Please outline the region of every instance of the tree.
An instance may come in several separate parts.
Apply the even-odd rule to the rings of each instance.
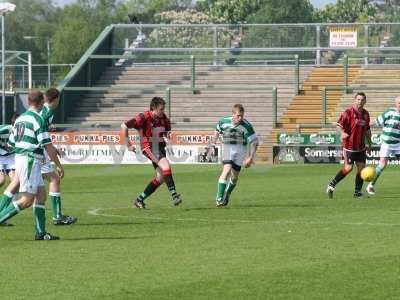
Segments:
[[[246,18],[247,23],[258,23],[262,24],[267,23],[308,23],[313,21],[313,15],[314,11],[313,7],[308,0],[264,0],[260,9],[251,15]]]
[[[17,6],[16,10],[5,17],[6,27],[6,50],[10,50],[31,51],[32,55],[32,60],[36,63],[43,63],[47,61],[46,44],[46,38],[51,37],[53,33],[53,25],[56,21],[55,18],[57,11],[51,0],[33,0],[29,1],[21,0],[13,0],[12,2]],[[39,38],[29,40],[25,40],[23,36],[34,36]]]
[[[204,12],[214,18],[222,20],[226,23],[232,24],[236,24],[240,22],[244,22],[249,15],[253,14],[259,10],[262,6],[263,0],[202,0],[197,3],[198,9]]]
[[[125,7],[118,5],[116,0],[78,0],[77,4],[68,5],[59,13],[56,27],[53,38],[53,47],[52,62],[76,63],[79,59],[98,36],[105,27],[113,23],[118,23],[125,18],[126,14]]]
[[[138,22],[145,24],[155,23],[156,15],[163,12],[175,10],[176,11],[181,11],[193,7],[193,4],[191,0],[127,0],[125,6],[129,14],[134,15],[137,19]]]
[[[376,15],[377,9],[376,5],[372,1],[364,0],[338,0],[335,5],[327,5],[325,9],[317,12],[317,17],[320,21],[324,22],[343,23],[366,22],[371,21],[374,17]]]

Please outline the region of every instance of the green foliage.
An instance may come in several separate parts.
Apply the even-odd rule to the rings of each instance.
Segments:
[[[377,8],[376,5],[367,0],[338,0],[335,5],[327,5],[325,9],[317,12],[316,17],[319,20],[323,22],[344,23],[364,22],[373,21],[374,18],[377,12]]]
[[[309,23],[313,21],[313,15],[314,11],[312,6],[308,0],[264,0],[261,8],[253,14],[246,18],[247,23],[256,23],[260,24],[271,23]]]
[[[184,27],[178,27],[176,28],[163,28],[153,31],[150,36],[149,45],[156,47],[213,47],[213,29],[198,27],[194,28]],[[217,23],[222,20],[215,19],[201,12],[191,9],[193,10],[175,11],[168,11],[158,14],[157,19],[158,23],[171,24],[204,24]],[[219,29],[219,45],[224,48],[227,42],[228,35],[224,29]]]
[[[124,7],[117,6],[117,0],[99,0],[95,1],[89,0],[80,0],[76,3],[65,7],[59,17],[53,38],[54,50],[52,54],[52,62],[60,61],[68,63],[75,62],[78,60],[106,26],[119,21],[125,13]]]
[[[167,11],[171,10],[175,10],[179,11],[192,8],[193,5],[191,0],[128,0],[125,5],[129,13],[135,15],[138,19],[139,22],[146,24],[156,23],[157,14]]]
[[[197,7],[202,11],[203,11],[214,18],[220,20],[224,23],[233,24],[240,22],[244,22],[248,16],[254,13],[259,10],[262,5],[264,1],[252,0],[202,0],[197,2]]]
[[[28,1],[24,0],[15,0],[11,1],[16,5],[16,10],[13,12],[6,15],[5,24],[6,50],[10,50],[31,51],[32,55],[32,59],[34,63],[42,63],[47,62],[46,37],[52,37],[54,25],[56,21],[57,9],[52,4],[51,0],[32,0]],[[39,38],[25,41],[24,36],[34,36]]]

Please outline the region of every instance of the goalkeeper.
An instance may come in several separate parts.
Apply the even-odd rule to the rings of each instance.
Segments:
[[[230,196],[237,184],[239,175],[242,165],[243,165],[247,168],[253,164],[258,144],[258,138],[251,124],[244,117],[244,107],[240,104],[235,104],[232,109],[232,116],[224,117],[220,120],[216,127],[216,130],[213,139],[214,144],[211,150],[215,147],[215,142],[222,136],[223,149],[222,150],[222,157],[223,169],[218,181],[216,200],[216,206],[219,207],[226,206],[229,202]]]

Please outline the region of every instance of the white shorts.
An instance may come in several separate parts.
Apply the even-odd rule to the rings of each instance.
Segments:
[[[222,162],[225,163],[233,163],[238,166],[242,166],[243,162],[246,157],[247,153],[247,147],[246,145],[236,144],[223,144],[222,155]]]
[[[14,171],[15,169],[15,154],[9,154],[11,155],[1,156],[0,157],[0,172],[5,172]]]
[[[380,149],[379,156],[382,157],[390,157],[396,155],[400,155],[400,143],[396,144],[388,144],[384,142],[382,142]]]
[[[55,171],[53,163],[50,159],[50,158],[45,150],[44,151],[44,158],[42,162],[41,169],[41,173],[44,174],[51,173]]]
[[[16,176],[18,177],[20,184],[19,192],[24,193],[36,194],[39,186],[44,186],[44,182],[40,170],[42,161],[41,159],[25,155],[16,154],[15,157]]]

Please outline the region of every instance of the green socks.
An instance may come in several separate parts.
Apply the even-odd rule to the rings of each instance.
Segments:
[[[221,180],[221,178],[218,182],[218,186],[217,190],[216,201],[222,201],[225,191],[227,184],[226,180]]]
[[[0,223],[2,223],[6,221],[17,214],[21,211],[21,209],[16,202],[11,202],[7,207],[0,212]]]
[[[372,185],[376,185],[375,184],[379,177],[382,172],[383,172],[384,168],[383,168],[379,165],[377,165],[375,169],[376,174],[375,178],[372,182]]]
[[[52,206],[53,219],[57,220],[62,218],[61,201],[60,193],[58,192],[49,192],[50,199]]]
[[[8,207],[11,202],[13,198],[14,194],[10,193],[6,191],[5,191],[2,198],[0,200],[0,212],[7,207]]]
[[[227,187],[226,192],[226,193],[230,195],[231,194],[233,190],[236,186],[238,179],[233,179],[231,178]]]
[[[34,204],[33,207],[33,213],[35,220],[35,225],[36,235],[38,235],[38,236],[46,234],[45,225],[46,218],[45,217],[45,206],[42,204]]]

